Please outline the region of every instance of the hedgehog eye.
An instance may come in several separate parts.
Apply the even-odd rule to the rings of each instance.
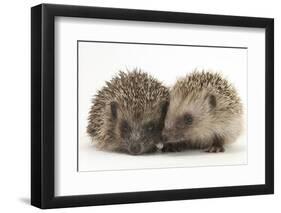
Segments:
[[[184,116],[184,123],[188,125],[191,125],[193,122],[193,117],[189,114],[188,114]]]
[[[151,124],[148,124],[145,128],[147,132],[153,132],[155,128],[155,125],[153,123],[149,123]]]

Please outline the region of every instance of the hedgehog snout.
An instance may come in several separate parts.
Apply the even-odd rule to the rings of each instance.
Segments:
[[[170,129],[164,129],[162,132],[162,141],[164,142],[168,142],[169,140],[170,135],[171,137],[172,130]]]
[[[139,143],[131,143],[128,148],[128,152],[129,150],[130,154],[137,155],[141,154],[143,151],[143,145]]]
[[[177,129],[164,129],[162,132],[162,142],[165,143],[178,142],[176,141],[182,140],[183,135],[182,135],[181,131],[180,133]]]

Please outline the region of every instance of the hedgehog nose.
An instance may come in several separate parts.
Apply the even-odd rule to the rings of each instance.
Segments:
[[[132,143],[134,144],[130,144],[129,148],[129,152],[132,154],[136,155],[140,154],[142,150],[142,146],[141,145],[137,143]]]

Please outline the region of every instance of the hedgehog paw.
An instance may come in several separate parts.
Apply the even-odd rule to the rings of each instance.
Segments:
[[[225,150],[223,146],[215,146],[213,145],[204,150],[205,152],[214,153],[224,152]]]

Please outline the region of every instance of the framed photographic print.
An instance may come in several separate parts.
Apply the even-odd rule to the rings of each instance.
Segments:
[[[269,18],[244,17],[156,11],[43,4],[31,8],[31,97],[32,122],[31,155],[31,204],[41,208],[51,208],[174,200],[267,194],[274,192],[274,20]]]

